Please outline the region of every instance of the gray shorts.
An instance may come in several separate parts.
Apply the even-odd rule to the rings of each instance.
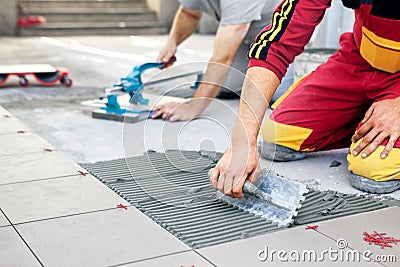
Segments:
[[[240,94],[245,77],[249,60],[247,59],[247,53],[249,49],[249,42],[243,42],[237,51],[236,56],[232,65],[232,69],[229,72],[226,79],[224,84],[221,90],[223,92],[233,91]],[[287,90],[293,83],[293,64],[291,64],[288,69],[286,74],[282,80],[280,85],[274,95],[271,101],[275,102],[280,96],[284,94]]]

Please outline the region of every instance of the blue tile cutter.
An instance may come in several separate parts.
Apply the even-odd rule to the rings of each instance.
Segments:
[[[147,105],[149,102],[149,100],[144,98],[142,94],[144,87],[141,77],[143,72],[149,69],[155,68],[162,69],[176,61],[176,57],[172,57],[168,62],[162,63],[164,62],[146,63],[135,66],[131,72],[125,77],[120,79],[120,82],[113,85],[112,89],[106,89],[107,100],[106,107],[101,107],[101,109],[107,111],[105,112],[119,115],[123,115],[127,113],[134,114],[140,114],[145,113],[150,111],[148,110],[143,110],[135,111],[123,108],[122,109],[120,105],[117,98],[119,94],[128,93],[130,97],[130,103],[136,104]],[[202,73],[198,74],[198,78],[194,85],[190,87],[196,90],[201,81]],[[164,81],[170,79],[170,78],[161,80]],[[186,74],[179,76],[185,76]],[[146,118],[152,115],[150,114]]]

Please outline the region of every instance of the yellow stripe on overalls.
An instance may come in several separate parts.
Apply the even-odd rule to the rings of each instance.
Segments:
[[[256,48],[257,46],[258,48],[256,52],[255,57],[255,58],[259,59],[260,54],[263,48],[265,48],[268,42],[271,42],[281,31],[283,22],[288,19],[288,15],[292,10],[294,6],[293,3],[296,0],[286,0],[283,4],[280,12],[275,12],[273,18],[272,25],[271,29],[261,34],[260,38],[257,43],[253,44],[249,52],[249,54],[250,58]],[[264,40],[268,35],[269,35],[268,39]]]
[[[360,48],[360,53],[365,60],[373,67],[377,69],[385,71],[391,73],[395,73],[400,71],[400,42],[398,42],[378,36],[364,26],[362,28],[362,36]]]

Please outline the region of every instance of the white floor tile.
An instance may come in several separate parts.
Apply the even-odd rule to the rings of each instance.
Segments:
[[[46,266],[86,266],[108,266],[126,262],[136,261],[167,254],[189,250],[189,248],[137,210],[131,207],[127,210],[119,209],[87,214],[25,224],[16,226],[19,231]]]
[[[360,262],[349,261],[341,261],[342,258],[346,259],[348,250],[337,249],[336,242],[312,230],[305,230],[305,227],[298,227],[248,239],[227,243],[198,250],[201,254],[219,267],[232,266],[303,266],[321,266],[321,264],[332,266],[376,266],[376,264],[369,264],[361,259]],[[334,252],[331,257],[329,251],[337,251],[336,257]]]
[[[10,267],[19,266],[27,266],[29,267],[40,266],[40,264],[21,239],[12,227],[0,227],[0,266]]]
[[[0,146],[1,148],[0,153],[0,157],[10,157],[27,153],[39,152],[43,152],[47,148],[54,148],[50,144],[35,134],[29,132],[22,134],[0,135]],[[47,152],[50,153],[52,152]]]
[[[0,227],[10,225],[10,223],[8,221],[1,212],[0,210]]]
[[[3,109],[0,109],[0,126],[1,124],[0,131],[0,135],[7,134],[16,134],[20,131],[25,131],[23,132],[32,131],[14,116],[12,115],[7,111]]]
[[[72,175],[79,175],[78,171],[88,172],[83,169],[80,166],[60,152],[56,151],[51,152],[51,153],[43,151],[44,152],[37,153],[25,154],[13,157],[0,157],[0,185],[3,184],[20,182],[41,179]]]
[[[23,183],[6,185],[0,186],[0,203],[3,210],[14,224],[24,222],[74,214],[79,213],[115,207],[118,203],[127,204],[124,200],[92,176],[89,175],[85,176],[78,176]]]
[[[400,230],[399,226],[400,218],[400,207],[390,207],[392,208],[383,209],[371,212],[354,215],[320,223],[318,230],[336,240],[343,239],[339,242],[344,242],[348,244],[348,246],[363,253],[368,250],[372,252],[371,259],[380,259],[376,257],[386,257],[388,255],[396,256],[397,262],[381,262],[387,266],[399,266],[400,258],[400,243],[396,244],[392,244],[393,248],[386,248],[382,249],[379,245],[370,244],[363,240],[364,236],[363,231],[371,234],[375,231],[379,233],[386,233],[386,237],[393,237],[400,240]]]
[[[172,255],[164,256],[146,260],[123,265],[123,267],[144,267],[165,266],[172,266],[193,267],[191,266],[211,267],[213,266],[199,255],[192,251],[187,251],[189,252],[185,252]]]

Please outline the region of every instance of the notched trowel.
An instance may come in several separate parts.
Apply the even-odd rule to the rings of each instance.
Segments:
[[[245,182],[243,189],[244,197],[239,199],[237,198],[232,198],[219,191],[216,194],[219,199],[225,202],[233,205],[243,210],[261,217],[268,220],[275,222],[282,226],[289,225],[292,221],[293,216],[297,215],[297,210],[302,206],[301,202],[305,199],[304,194],[308,192],[306,185],[292,180],[286,179],[273,172],[263,169],[260,174],[257,180],[254,184],[248,181]],[[209,177],[213,170],[212,168],[209,172]]]

